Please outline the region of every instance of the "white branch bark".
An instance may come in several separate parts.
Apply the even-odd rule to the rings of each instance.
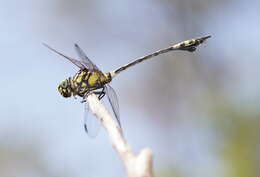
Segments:
[[[142,149],[141,151],[138,155],[134,154],[130,146],[126,140],[125,139],[121,130],[118,126],[114,119],[112,118],[110,114],[106,109],[100,102],[95,94],[91,93],[86,99],[89,105],[89,107],[92,112],[102,124],[103,126],[106,130],[109,136],[111,142],[114,148],[117,152],[122,160],[126,169],[127,177],[151,177],[153,176],[152,171],[152,151],[148,148]]]

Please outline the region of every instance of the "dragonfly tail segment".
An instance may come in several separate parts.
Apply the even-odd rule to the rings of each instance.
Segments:
[[[204,37],[199,38],[195,38],[190,40],[187,40],[172,46],[173,49],[178,50],[185,50],[191,52],[192,52],[196,51],[197,47],[198,46],[204,42],[206,40],[212,36],[209,35]]]
[[[160,55],[166,53],[170,51],[177,50],[181,50],[185,51],[194,52],[200,44],[201,44],[206,40],[212,36],[209,35],[207,36],[198,38],[194,38],[189,40],[184,41],[169,47],[164,49],[162,49],[150,54],[139,58],[134,61],[123,66],[117,69],[110,72],[109,72],[112,78],[113,78],[119,73],[125,70],[130,67],[142,62],[145,60],[150,59],[158,55]]]

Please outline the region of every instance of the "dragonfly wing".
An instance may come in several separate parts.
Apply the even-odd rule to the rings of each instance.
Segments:
[[[74,46],[76,51],[78,54],[81,60],[81,62],[87,69],[92,70],[99,70],[97,66],[91,61],[80,47],[76,44]]]
[[[94,138],[96,137],[100,129],[101,124],[100,123],[98,119],[97,121],[97,118],[93,116],[94,115],[90,113],[92,112],[90,112],[88,103],[85,103],[84,106],[85,107],[84,110],[84,126],[85,130],[89,137]]]
[[[105,92],[109,101],[109,103],[110,103],[114,114],[116,118],[116,120],[120,128],[121,128],[120,116],[119,111],[119,107],[117,95],[113,88],[108,84],[106,84],[105,87]]]
[[[44,43],[42,44],[47,47],[47,48],[60,55],[64,57],[77,66],[81,69],[84,69],[85,67],[82,62],[77,60],[65,55],[58,51],[52,48],[48,45]]]

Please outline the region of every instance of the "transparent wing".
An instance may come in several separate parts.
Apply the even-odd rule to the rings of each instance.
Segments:
[[[120,115],[119,112],[119,107],[117,95],[113,88],[108,84],[106,84],[105,87],[105,92],[109,101],[109,103],[110,103],[114,114],[116,118],[118,124],[121,129]]]
[[[90,112],[88,103],[86,103],[88,102],[84,103],[84,127],[86,132],[90,138],[95,138],[97,135],[100,129],[101,124],[100,123],[92,113]]]
[[[81,62],[85,67],[86,68],[90,70],[99,70],[97,66],[90,60],[80,47],[76,44],[74,46],[76,51],[78,54],[81,60]]]
[[[47,47],[47,48],[60,55],[64,57],[77,66],[81,69],[84,69],[85,67],[82,62],[72,58],[65,55],[60,52],[59,52],[56,50],[47,45],[48,44],[43,43],[43,45]]]

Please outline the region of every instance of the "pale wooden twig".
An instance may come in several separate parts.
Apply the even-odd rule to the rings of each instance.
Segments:
[[[89,105],[89,107],[91,111],[97,118],[101,122],[103,126],[106,130],[109,136],[111,142],[113,146],[119,155],[123,162],[126,169],[127,177],[152,177],[152,151],[148,148],[143,149],[138,155],[135,155],[127,141],[125,139],[121,130],[118,126],[116,122],[111,116],[109,112],[106,109],[100,102],[97,97],[94,93],[88,95],[86,99]]]

